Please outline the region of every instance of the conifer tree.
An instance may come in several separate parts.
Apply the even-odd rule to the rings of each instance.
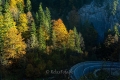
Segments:
[[[26,12],[27,12],[31,11],[32,7],[31,6],[31,2],[32,1],[28,0],[26,2],[26,7],[25,8]]]
[[[45,33],[43,27],[40,27],[39,30],[39,40],[38,38],[39,42],[39,50],[44,52],[46,49],[46,44]]]
[[[9,0],[10,3],[9,10],[11,12],[12,16],[16,22],[17,20],[18,22],[19,11],[17,7],[17,1],[15,0]]]
[[[40,25],[39,22],[39,16],[37,11],[35,17],[36,26],[38,27]]]
[[[34,19],[31,12],[29,12],[31,11],[27,12],[26,16],[27,14],[28,25],[29,27],[32,23],[33,21],[34,23]]]
[[[3,13],[5,13],[9,11],[9,6],[10,6],[8,2],[6,1],[3,9]]]
[[[2,60],[3,48],[4,44],[4,40],[5,32],[2,30],[4,30],[3,21],[4,18],[3,15],[0,15],[0,62]]]
[[[3,4],[2,6],[2,0],[0,0],[0,15],[2,14],[3,6],[2,8]]]
[[[79,52],[77,53],[82,53],[81,47],[80,44],[81,44],[80,33],[76,35],[76,50]]]
[[[32,21],[32,25],[30,29],[30,47],[33,49],[38,47],[38,43],[36,31],[35,23],[33,22]]]
[[[49,35],[51,32],[51,15],[50,11],[46,6],[45,18],[46,16],[45,25],[46,29]]]
[[[1,13],[0,18],[0,48],[1,52],[3,52],[4,42],[4,40],[6,36],[7,31],[16,23],[14,22],[11,14],[9,10],[8,12],[6,12],[2,15]],[[2,53],[1,53],[2,55],[4,54]]]
[[[120,36],[118,28],[118,25],[117,22],[114,26],[114,33],[118,36]]]
[[[74,34],[76,37],[78,33],[76,27],[73,28]]]
[[[74,27],[73,32],[74,30],[75,40],[75,50],[79,52],[77,53],[81,53],[82,52],[80,44],[81,42],[80,37],[80,33],[78,33],[76,27]]]
[[[114,16],[116,13],[117,7],[119,3],[119,0],[113,0],[112,6],[113,8],[112,7],[112,12],[111,12]]]
[[[75,47],[75,36],[73,30],[69,30],[69,34],[67,43],[67,47],[72,50],[74,51]]]
[[[9,11],[5,13],[4,14],[4,24],[5,28],[11,28],[9,27],[13,26],[14,21],[12,15],[10,11]]]
[[[20,13],[24,13],[24,6],[22,2],[17,2],[17,8],[18,8]]]
[[[52,30],[52,43],[55,50],[57,47],[56,42],[57,38],[56,40],[56,35],[54,30]]]
[[[45,26],[45,15],[42,7],[42,3],[41,5],[40,3],[38,12],[39,18],[39,25],[40,23],[39,27],[44,26]]]
[[[19,18],[19,22],[17,27],[20,33],[21,32],[22,33],[28,31],[28,25],[27,27],[28,22],[27,17],[25,13],[21,13]]]

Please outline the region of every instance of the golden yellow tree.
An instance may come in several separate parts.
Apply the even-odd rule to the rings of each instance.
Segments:
[[[10,5],[12,8],[16,7],[17,1],[15,0],[10,0]]]
[[[21,35],[16,28],[16,26],[14,26],[10,28],[6,34],[6,37],[4,39],[4,43],[3,54],[2,59],[3,57],[3,64],[8,64],[10,60],[11,61],[13,59],[17,59],[23,56],[26,52],[25,53],[26,46],[25,41],[24,43]]]
[[[10,0],[10,4],[9,9],[12,14],[13,17],[16,22],[18,19],[19,11],[16,4],[17,4],[17,1],[15,0]]]
[[[24,0],[10,0],[10,6],[13,8],[17,6],[17,4],[22,3],[23,7],[24,5]]]
[[[57,46],[60,47],[64,46],[65,44],[66,46],[68,36],[68,32],[64,24],[61,19],[57,19],[59,20],[54,20],[53,23],[53,32],[55,33]]]
[[[19,3],[22,3],[24,6],[24,0],[16,0],[18,4]]]
[[[20,32],[24,32],[28,31],[28,25],[27,27],[28,22],[27,17],[25,13],[21,13],[19,19],[18,27],[17,27],[19,31]]]

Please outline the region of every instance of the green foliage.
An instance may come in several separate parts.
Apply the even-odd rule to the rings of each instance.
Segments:
[[[18,8],[20,13],[24,13],[24,6],[22,2],[18,2],[17,5]]]
[[[2,13],[3,9],[2,0],[0,0],[0,16]]]
[[[111,12],[114,16],[116,13],[118,3],[119,5],[119,0],[113,0],[112,7],[113,7]]]
[[[31,34],[30,39],[30,43],[29,43],[31,48],[34,49],[38,47],[38,41],[36,31],[35,23],[33,22],[32,21],[32,25],[30,29],[31,29],[30,32],[30,36]]]
[[[73,32],[74,30],[74,34],[76,37],[78,33],[76,27],[74,27]]]
[[[104,43],[106,47],[108,47],[112,44],[118,42],[120,34],[119,33],[118,26],[120,26],[116,23],[114,26],[114,29],[112,30],[109,29],[107,33],[106,32],[106,36],[105,43]]]
[[[4,6],[3,11],[5,13],[9,11],[9,6],[10,6],[8,2],[9,1],[6,1]]]
[[[118,36],[120,36],[118,29],[119,24],[118,26],[117,22],[114,26],[114,33]]]
[[[81,35],[82,34],[78,33],[76,27],[74,27],[73,32],[74,30],[75,40],[75,50],[79,52],[77,53],[82,53],[81,46],[80,47],[81,42],[81,38],[80,40]]]
[[[28,22],[27,17],[25,13],[21,13],[19,17],[19,22],[17,28],[19,31],[19,32],[23,33],[29,30],[27,29],[29,28],[27,24],[28,24]]]
[[[53,29],[52,36],[52,43],[55,50],[57,47],[56,41],[57,41],[55,33],[55,31]]]
[[[80,33],[76,35],[76,51],[77,49],[78,53],[82,53],[81,46],[80,47],[81,41],[80,36],[81,34]]]
[[[4,31],[4,24],[3,26],[4,22],[4,16],[2,15],[0,15],[0,37],[4,37],[2,36],[4,33],[3,29]]]
[[[26,12],[27,12],[31,11],[32,7],[31,6],[31,2],[32,1],[28,0],[26,2],[26,7],[25,8]]]
[[[46,43],[45,34],[42,26],[41,28],[40,26],[39,31],[39,35],[38,39],[39,43],[39,50],[44,52],[46,49]]]
[[[0,47],[1,45],[0,50],[3,51],[4,44],[3,46],[4,42],[4,40],[6,36],[7,31],[14,25],[14,22],[11,14],[8,10],[8,12],[4,13],[4,15],[0,15],[0,45],[1,43]]]
[[[12,15],[9,11],[5,13],[4,14],[4,24],[5,28],[9,28],[14,25],[15,25],[15,23],[13,19]]]
[[[73,30],[69,30],[69,34],[68,38],[67,45],[69,49],[74,50],[75,48],[75,36]]]
[[[42,3],[41,5],[40,3],[38,12],[39,20],[39,25],[40,23],[39,27],[44,26],[45,26],[45,15],[42,7]]]
[[[36,12],[35,19],[36,26],[39,27],[40,23],[39,25],[39,17],[38,12]]]
[[[45,24],[48,35],[49,34],[51,34],[51,15],[50,11],[46,6],[46,13],[45,11],[46,21],[45,19],[46,23],[45,21],[46,26]]]

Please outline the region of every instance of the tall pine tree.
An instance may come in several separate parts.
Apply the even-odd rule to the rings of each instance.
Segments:
[[[39,44],[39,50],[43,52],[46,50],[46,42],[44,29],[45,28],[41,27],[39,29],[39,38],[38,36],[39,40],[38,38]]]
[[[52,43],[55,50],[57,47],[57,46],[56,43],[57,45],[56,40],[57,42],[56,34],[54,30],[52,30]]]
[[[46,6],[45,18],[46,16],[45,25],[46,29],[49,35],[51,32],[51,15],[50,11]]]
[[[32,21],[32,25],[30,29],[30,45],[31,49],[34,49],[38,47],[38,41],[36,31],[35,23],[33,22]]]
[[[26,12],[27,12],[31,11],[32,7],[31,6],[31,2],[32,1],[28,0],[26,2],[26,7],[25,8]]]
[[[21,13],[19,18],[19,22],[17,27],[20,33],[21,31],[22,33],[28,31],[28,25],[27,27],[28,22],[27,17],[25,13]]]
[[[82,52],[80,44],[81,44],[80,35],[80,33],[78,33],[76,27],[74,27],[73,32],[74,30],[75,40],[75,50],[79,53],[81,53]]]
[[[74,51],[75,47],[75,36],[73,30],[69,30],[69,34],[67,44],[68,49],[70,49]]]
[[[42,3],[41,5],[40,3],[38,12],[39,20],[39,27],[44,26],[45,26],[45,15],[42,7]]]

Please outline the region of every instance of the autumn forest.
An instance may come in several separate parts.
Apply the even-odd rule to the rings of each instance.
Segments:
[[[120,43],[118,35],[119,33],[117,27],[115,26],[113,31],[109,31],[105,33],[105,39],[101,42],[98,41],[98,34],[96,30],[94,28],[93,24],[88,21],[82,24],[81,21],[80,15],[78,13],[78,9],[85,4],[89,3],[91,1],[89,0],[82,0],[77,2],[73,0],[57,0],[59,1],[53,0],[49,1],[45,0],[0,0],[0,80],[41,80],[42,78],[46,78],[50,77],[55,76],[56,80],[61,80],[63,79],[68,80],[69,73],[65,75],[61,74],[50,74],[46,73],[46,70],[69,70],[69,68],[77,63],[84,61],[97,60],[105,60],[118,61],[118,54],[120,47]],[[78,2],[79,2],[80,5],[78,5]],[[58,4],[59,5],[54,5],[54,4]]]

